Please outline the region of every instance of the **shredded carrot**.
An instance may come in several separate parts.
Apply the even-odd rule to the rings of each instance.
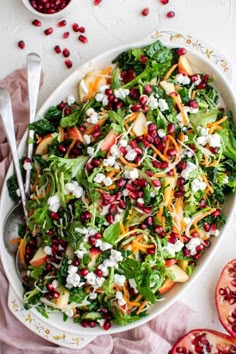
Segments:
[[[219,125],[226,121],[228,117],[226,116],[228,115],[225,116],[219,120],[212,123],[208,123],[207,126],[207,127],[211,127],[215,125]]]
[[[182,144],[185,140],[185,136],[183,132],[180,132],[178,138],[178,139]]]
[[[153,177],[158,178],[167,176],[166,175],[166,173],[161,172],[159,173],[155,173],[153,176]]]
[[[139,112],[134,112],[136,113],[131,114],[129,118],[126,119],[126,121],[127,123],[135,120],[138,116]]]
[[[139,307],[140,305],[140,303],[139,302],[131,301],[124,295],[123,297],[126,302],[127,306],[130,308],[135,307]]]
[[[19,243],[21,239],[22,238],[14,238],[16,239],[12,239],[8,242],[13,245]]]
[[[168,162],[169,161],[167,157],[162,154],[153,144],[150,144],[150,146],[153,150],[163,161],[167,161]]]
[[[121,222],[120,221],[120,226],[122,235],[124,235],[126,232],[126,230],[123,223]]]
[[[116,188],[116,185],[114,184],[111,185],[106,187],[107,190],[112,190]]]
[[[119,158],[123,164],[129,166],[129,167],[133,167],[134,168],[140,166],[137,164],[129,162],[122,156],[119,157]]]
[[[125,296],[129,299],[129,292],[125,284],[122,286],[123,291]]]
[[[39,200],[45,198],[46,195],[34,195],[29,199],[34,200]]]
[[[141,305],[138,310],[137,313],[138,314],[140,314],[147,304],[147,303],[146,299]]]
[[[219,164],[219,161],[217,160],[215,160],[207,166],[212,167],[213,167]]]
[[[209,159],[207,155],[203,155],[204,157],[204,161],[201,161],[200,164],[203,165],[208,166],[209,162]]]
[[[76,142],[75,138],[73,141],[72,139],[72,141],[68,148],[66,152],[66,156],[68,157],[70,155],[71,151],[73,148]]]
[[[36,173],[36,177],[34,183],[31,188],[31,192],[32,194],[35,190],[39,180],[40,170],[40,169],[38,166]]]
[[[60,126],[59,126],[60,140],[60,142],[64,141],[65,136],[64,129]]]
[[[21,264],[26,268],[27,267],[25,261],[25,240],[23,237],[21,240],[20,238],[19,249],[19,256]]]
[[[214,125],[210,128],[209,133],[210,134],[211,134],[216,130],[222,130],[223,128],[219,125]]]
[[[179,146],[176,141],[175,138],[174,138],[170,135],[167,136],[169,142],[169,140],[170,140],[174,146],[177,152],[177,153],[175,157],[175,162],[178,158],[179,152],[180,150]]]
[[[173,66],[169,69],[164,77],[164,80],[167,80],[175,69],[178,67],[178,64],[173,64],[175,65],[171,65]]]
[[[96,124],[92,125],[89,126],[84,133],[84,135],[89,135],[93,133],[97,126],[101,126],[105,123],[106,119],[107,118],[105,118],[98,120],[98,122]]]
[[[173,96],[173,99],[179,110],[181,114],[183,119],[183,123],[186,124],[188,123],[186,117],[186,115],[183,109],[182,102],[181,102],[179,97],[177,96]]]
[[[197,91],[193,90],[191,96],[192,101],[195,97],[196,93],[196,92]]]
[[[206,176],[205,175],[204,173],[202,176],[203,181],[206,183],[206,184],[210,192],[213,193],[214,191],[209,182]]]

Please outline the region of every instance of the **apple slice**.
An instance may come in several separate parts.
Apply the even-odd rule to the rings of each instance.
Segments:
[[[175,264],[173,265],[168,268],[170,270],[174,277],[173,281],[176,282],[186,282],[189,278],[189,277],[185,271],[178,266],[178,265]]]
[[[65,287],[61,286],[55,289],[60,294],[58,298],[52,300],[55,305],[55,307],[62,310],[66,308],[68,304],[69,300],[70,293]]]
[[[182,270],[186,272],[187,266],[188,268],[188,262],[189,264],[188,260],[178,260],[177,264]]]
[[[95,247],[92,247],[90,250],[91,261],[89,262],[88,266],[90,267],[94,267],[96,264],[96,260],[101,253],[101,250]]]
[[[159,290],[160,294],[164,294],[165,293],[173,287],[175,283],[175,281],[168,279],[166,279],[163,284],[158,290]]]
[[[36,267],[40,266],[46,262],[48,257],[49,256],[45,253],[43,248],[41,248],[43,247],[39,248],[36,252],[34,256],[30,261],[29,263],[33,266]]]
[[[74,255],[74,250],[69,244],[66,249],[66,252],[65,252],[68,258],[69,259],[73,259]]]
[[[47,153],[48,149],[48,145],[51,145],[53,141],[54,137],[52,134],[47,134],[49,135],[44,136],[38,145],[35,151],[35,154],[38,155],[43,155]]]
[[[70,128],[69,128],[66,134],[66,136],[68,139],[77,140],[81,142],[85,141],[83,140],[83,136],[82,135],[77,127],[72,127]]]
[[[136,136],[140,136],[144,135],[145,131],[145,124],[147,120],[145,114],[142,112],[137,112],[139,113],[134,113],[132,114],[137,114],[137,118],[135,120],[133,124],[132,130]]]
[[[101,147],[101,151],[109,151],[109,150],[114,143],[116,142],[117,134],[114,130],[111,130],[105,137],[103,140]]]
[[[168,95],[173,92],[176,92],[174,84],[169,82],[165,80],[164,80],[160,82],[160,85],[166,93]]]
[[[186,56],[185,55],[181,55],[179,58],[178,67],[179,72],[182,74],[191,76],[192,74],[193,76],[193,71],[191,66]]]
[[[90,99],[94,96],[101,86],[106,85],[106,78],[100,74],[102,74],[103,73],[99,70],[92,70],[81,80],[78,86],[78,94],[80,102],[85,102],[89,99]]]

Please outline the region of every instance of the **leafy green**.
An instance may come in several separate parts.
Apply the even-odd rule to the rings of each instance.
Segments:
[[[64,128],[68,127],[72,127],[76,125],[78,122],[78,121],[80,114],[81,110],[80,109],[76,109],[69,115],[62,118],[60,122],[60,126]]]
[[[30,130],[34,130],[36,134],[42,137],[50,133],[53,133],[58,131],[57,125],[56,125],[49,121],[45,119],[41,119],[39,120],[29,124],[29,128]]]
[[[58,171],[64,174],[64,178],[65,182],[69,182],[74,178],[78,179],[82,173],[85,165],[89,157],[85,156],[81,156],[75,159],[63,158],[57,156],[51,155],[49,158],[50,164],[50,168],[54,171],[58,172]]]
[[[218,113],[219,113],[218,109],[213,109],[213,110],[205,112],[200,110],[196,113],[194,114],[190,114],[189,117],[191,123],[195,128],[195,129],[199,126],[204,126],[204,128],[207,124],[215,122],[217,119]]]
[[[217,135],[218,133],[220,135],[223,142],[223,153],[225,156],[234,160],[236,160],[236,144],[235,129],[232,121],[232,117],[231,112],[229,115],[228,113],[228,118],[222,125],[223,129],[217,131]]]
[[[16,175],[12,175],[12,176],[8,178],[7,182],[7,186],[10,198],[14,201],[17,202],[19,201],[19,197],[17,193],[18,188],[18,184],[17,180]]]
[[[109,225],[105,230],[103,234],[103,239],[107,242],[113,245],[114,245],[116,241],[121,233],[121,227],[119,221],[118,223]]]

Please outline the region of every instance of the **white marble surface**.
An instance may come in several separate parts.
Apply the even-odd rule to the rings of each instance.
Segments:
[[[48,21],[42,19],[42,27],[38,28],[31,25],[31,21],[35,18],[23,6],[20,0],[1,0],[2,6],[0,13],[0,43],[1,53],[0,80],[8,74],[24,65],[26,54],[33,51],[39,53],[42,58],[44,77],[44,84],[40,93],[39,106],[43,103],[48,96],[58,85],[64,79],[76,68],[88,60],[108,49],[145,38],[152,30],[170,28],[178,32],[194,35],[217,48],[234,63],[236,60],[235,34],[236,30],[236,2],[232,0],[170,0],[168,5],[162,6],[158,0],[104,0],[98,7],[93,6],[93,0],[73,0],[77,2],[74,11],[66,18],[68,24],[66,28],[61,28],[55,27],[58,21],[54,20]],[[194,312],[189,323],[189,329],[202,327],[216,329],[220,331],[224,331],[218,320],[214,302],[214,290],[219,273],[228,260],[235,258],[236,254],[235,218],[234,218],[216,255],[206,270],[191,288],[182,300],[193,308]],[[55,54],[53,48],[56,44],[70,49],[73,68],[69,70],[65,67],[62,56]],[[71,30],[71,25],[75,21],[86,28],[87,44],[80,43],[77,39],[77,34]],[[52,36],[45,36],[42,31],[52,25],[55,30]],[[22,39],[26,42],[25,50],[20,50],[17,46],[17,42]],[[150,7],[150,13],[146,18],[141,15],[141,10],[146,7]],[[62,33],[69,27],[71,34],[68,39],[62,39]],[[166,18],[166,13],[173,9],[176,13],[175,18],[171,19]],[[232,86],[236,86],[235,81]]]

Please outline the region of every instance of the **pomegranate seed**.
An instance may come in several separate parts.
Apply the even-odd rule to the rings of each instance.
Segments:
[[[86,36],[82,35],[81,35],[78,37],[79,41],[80,41],[85,44],[86,42],[87,44],[88,40]]]
[[[58,147],[57,147],[60,152],[65,153],[66,152],[66,148],[62,145],[58,145]]]
[[[83,26],[79,27],[79,32],[84,33],[85,33],[85,27],[81,27]]]
[[[148,248],[147,250],[147,254],[155,254],[155,248]]]
[[[177,96],[177,92],[173,91],[174,92],[170,92],[169,95],[168,93],[169,97],[173,98],[173,97]]]
[[[169,3],[169,0],[160,0],[161,4],[165,5]]]
[[[53,293],[53,297],[54,299],[59,298],[60,294],[59,292],[55,291]]]
[[[151,94],[152,92],[152,86],[148,84],[144,86],[144,93],[147,94]]]
[[[215,212],[214,211],[212,215],[215,217],[217,217],[221,215],[221,210],[217,209]]]
[[[198,79],[199,78],[198,75],[192,75],[191,77],[191,81],[194,82],[196,82]]]
[[[58,54],[62,53],[61,52],[61,49],[59,45],[56,45],[54,48],[55,52]]]
[[[190,107],[195,109],[198,108],[198,104],[195,100],[191,100],[189,103],[189,105]]]
[[[21,49],[24,49],[25,47],[25,42],[22,40],[21,39],[18,43],[18,47]]]
[[[65,39],[69,37],[70,33],[68,32],[64,32],[63,37]]]
[[[50,214],[52,219],[57,220],[59,219],[59,215],[55,212],[51,212],[51,214]]]
[[[47,287],[48,290],[50,291],[54,291],[54,286],[52,284],[48,284]]]
[[[93,4],[94,2],[94,6],[100,5],[99,4],[103,1],[101,0],[94,0]]]
[[[72,262],[72,266],[73,265],[78,267],[80,263],[78,259],[74,259]]]
[[[82,270],[81,268],[79,272],[82,277],[86,276],[88,273],[88,269],[84,268]]]
[[[132,112],[138,112],[141,108],[140,104],[134,104],[136,105],[132,105],[130,108]]]
[[[185,48],[180,48],[178,49],[177,50],[177,55],[182,56],[180,55],[184,55],[188,52],[187,51]]]
[[[162,169],[166,169],[168,166],[168,162],[166,161],[164,161],[160,163],[160,168]]]
[[[112,224],[114,221],[114,216],[110,214],[109,213],[106,217],[107,222],[110,224]]]
[[[187,164],[186,162],[182,160],[183,161],[180,161],[177,165],[178,169],[183,170],[186,168]]]
[[[119,202],[119,206],[121,209],[125,209],[126,208],[126,204],[124,200],[121,199]]]
[[[176,156],[177,152],[176,149],[172,148],[167,150],[167,155],[170,157]]]
[[[217,154],[218,152],[218,148],[214,147],[211,147],[210,150],[213,154]]]
[[[144,64],[147,62],[147,57],[146,56],[142,54],[140,57],[140,61]]]
[[[74,32],[78,32],[79,30],[79,25],[77,23],[73,23],[72,28]]]
[[[65,60],[65,65],[68,67],[66,68],[71,68],[72,66],[73,65],[71,60],[70,59],[66,59],[68,60]]]
[[[149,214],[153,211],[152,210],[150,207],[145,207],[142,209],[144,213]]]
[[[184,192],[182,191],[175,191],[174,195],[175,195],[176,198],[182,197],[184,194]]]
[[[206,88],[206,83],[202,82],[196,87],[200,90],[201,90]]]
[[[111,322],[108,320],[106,320],[103,326],[103,329],[106,330],[110,329],[111,325]]]
[[[143,16],[148,16],[150,10],[148,9],[150,8],[144,8],[141,13]]]
[[[214,232],[217,230],[217,226],[214,222],[211,226],[211,230]]]
[[[201,244],[202,245],[198,245],[196,249],[197,252],[201,252],[204,248],[205,247]]]
[[[85,328],[89,326],[89,325],[88,321],[84,320],[81,322],[81,325]]]
[[[175,12],[173,11],[169,11],[166,16],[168,17],[166,18],[171,18],[175,17]]]
[[[96,322],[94,321],[90,321],[89,325],[90,327],[91,328],[97,327],[96,326]]]
[[[206,207],[207,205],[205,200],[203,199],[201,199],[199,203],[199,206],[201,209]]]
[[[70,51],[66,48],[64,49],[63,49],[62,53],[64,57],[69,57],[70,55]]]
[[[38,20],[36,19],[32,21],[32,24],[35,26],[40,27],[41,26],[41,22]]]
[[[53,33],[53,29],[54,28],[50,27],[48,28],[44,31],[45,35],[49,35]]]
[[[148,216],[145,221],[147,225],[152,225],[153,223],[153,217],[152,216]]]
[[[141,97],[140,95],[139,102],[141,105],[145,105],[146,104],[148,100],[148,96],[144,95],[142,95]]]
[[[169,132],[171,134],[175,132],[175,124],[173,123],[169,123],[167,127],[168,134]]]
[[[66,26],[67,23],[66,20],[60,20],[62,21],[58,22],[57,26],[60,27],[62,27]]]
[[[160,187],[161,185],[160,181],[156,179],[157,180],[153,180],[152,183],[154,187]]]
[[[208,75],[204,75],[202,78],[202,82],[205,83],[207,83],[209,79],[209,76]]]
[[[97,269],[96,268],[95,273],[98,277],[102,277],[103,275],[103,273],[101,269]]]
[[[95,246],[96,242],[96,238],[94,236],[90,236],[88,240],[89,241],[89,245],[90,244],[93,246]]]

